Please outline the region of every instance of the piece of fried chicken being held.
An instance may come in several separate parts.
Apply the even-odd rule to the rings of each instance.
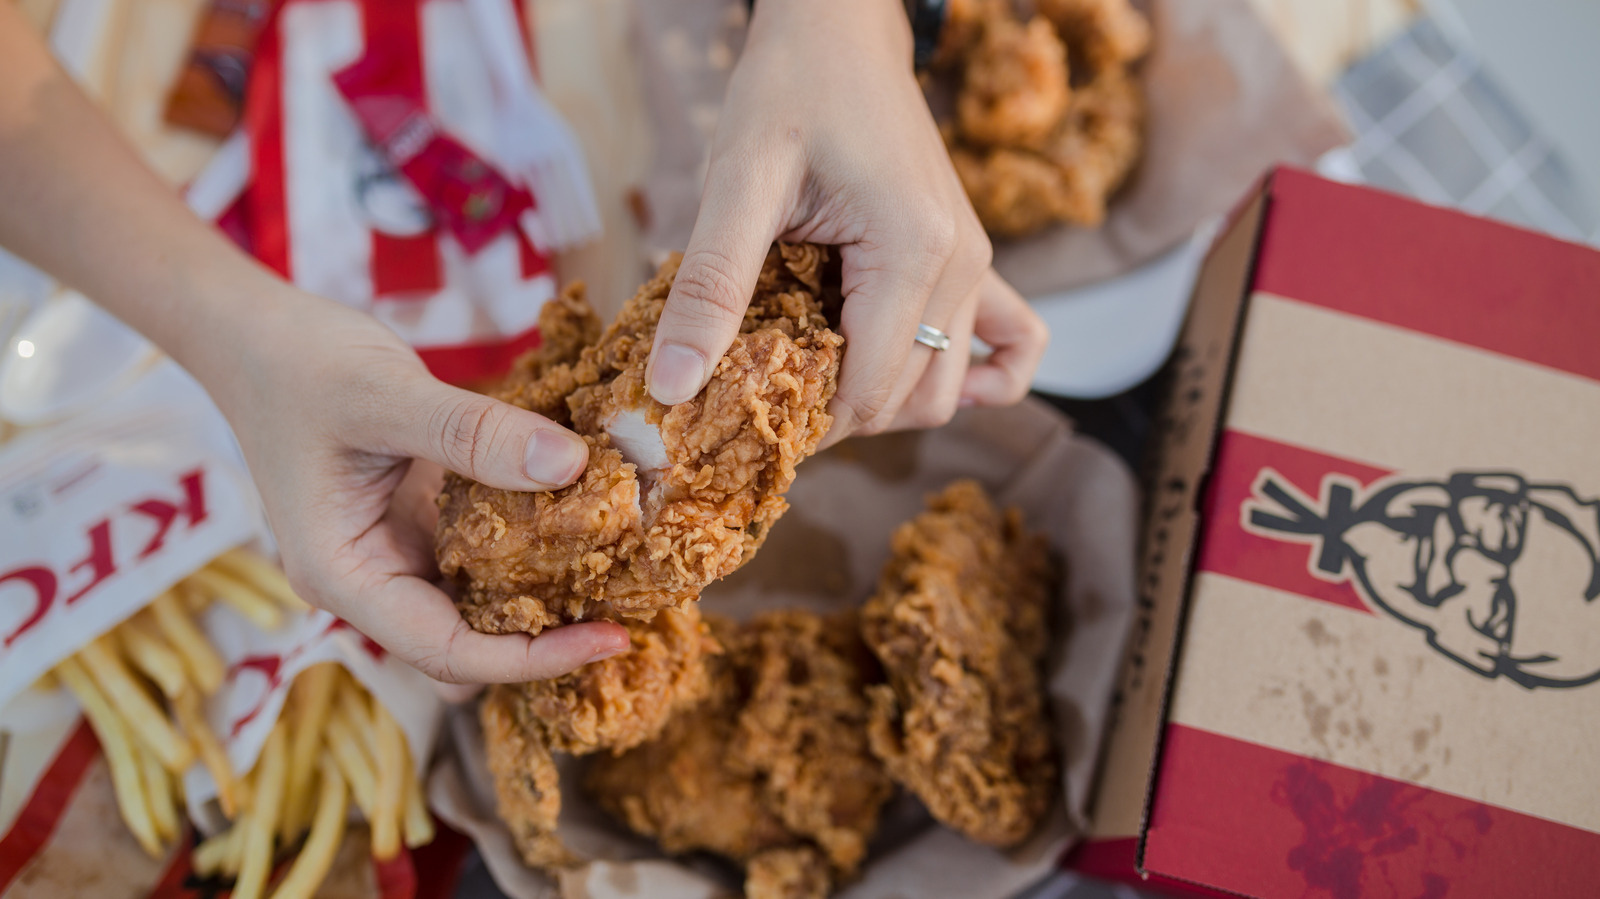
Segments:
[[[601,333],[578,284],[547,306],[540,323],[547,344],[520,362],[497,397],[573,428],[591,447],[588,468],[576,484],[550,493],[520,493],[491,488],[451,475],[441,493],[436,548],[441,572],[458,586],[458,604],[474,629],[491,633],[538,633],[546,628],[586,620],[649,619],[656,610],[685,606],[709,583],[734,571],[753,554],[786,506],[783,498],[799,461],[812,453],[833,422],[826,408],[837,387],[843,339],[828,323],[841,302],[837,269],[823,246],[779,244],[771,249],[737,337],[698,396],[669,408],[650,398],[644,380],[655,329],[678,266],[673,258],[625,304],[615,321]]]

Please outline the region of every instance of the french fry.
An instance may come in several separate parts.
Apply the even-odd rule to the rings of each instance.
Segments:
[[[292,611],[302,611],[310,608],[309,604],[299,597],[293,590],[283,572],[270,562],[258,554],[242,548],[230,549],[212,561],[212,566],[242,582],[249,584],[270,598]]]
[[[50,692],[59,688],[60,684],[53,671],[47,671],[36,678],[32,685],[32,689],[44,692]]]
[[[195,872],[206,877],[220,875],[233,876],[238,873],[244,830],[242,823],[235,823],[227,829],[212,836],[200,843],[192,853],[192,862]]]
[[[264,894],[272,868],[273,848],[287,768],[287,739],[285,723],[280,719],[270,734],[254,771],[252,790],[254,801],[242,823],[245,827],[239,873],[231,894],[234,899],[259,899]]]
[[[312,666],[301,673],[293,683],[285,714],[289,718],[290,739],[289,762],[284,814],[281,821],[279,837],[283,843],[288,844],[303,831],[312,816],[312,776],[315,771],[324,726],[331,710],[338,682],[339,666],[331,661]]]
[[[77,654],[98,686],[119,711],[133,733],[173,772],[180,773],[194,760],[193,750],[171,725],[164,713],[145,690],[137,683],[113,649],[114,645],[108,636],[103,635],[87,645]]]
[[[149,610],[156,625],[171,646],[177,650],[190,677],[204,695],[211,695],[219,688],[225,676],[225,667],[219,656],[196,624],[181,600],[172,591],[156,597]]]
[[[173,710],[183,731],[193,744],[202,763],[211,775],[217,786],[219,803],[225,816],[234,820],[245,806],[243,783],[234,773],[222,744],[204,716],[199,697],[194,691],[188,691],[173,700]]]
[[[344,833],[347,808],[347,793],[345,783],[334,760],[325,752],[321,755],[319,767],[320,785],[316,807],[308,836],[291,868],[272,895],[272,899],[311,899],[331,868]]]
[[[372,814],[369,818],[373,856],[383,862],[397,855],[401,846],[402,819],[406,780],[410,779],[410,773],[405,767],[405,737],[394,717],[381,704],[373,703],[377,750],[376,781]]]
[[[413,758],[406,743],[402,770],[406,771],[403,825],[404,844],[409,848],[414,849],[432,842],[435,835],[435,829],[432,817],[427,808],[424,793],[424,785],[414,773]]]
[[[229,854],[229,843],[235,840],[240,832],[240,827],[234,826],[211,836],[201,842],[191,853],[191,862],[194,872],[204,877],[209,877],[221,873],[225,857]]]
[[[342,716],[360,742],[367,756],[375,761],[377,757],[377,742],[371,707],[366,689],[350,675],[346,674],[341,679],[341,684],[337,698],[337,715]]]
[[[162,852],[150,810],[145,798],[139,769],[131,736],[93,680],[76,658],[68,658],[59,663],[55,669],[58,677],[78,699],[103,750],[109,766],[120,814],[138,843],[152,857],[160,859]]]
[[[280,608],[251,586],[217,570],[209,568],[203,568],[186,577],[186,583],[198,590],[226,603],[262,630],[276,630],[282,622],[282,613]]]
[[[194,587],[186,582],[180,582],[174,589],[183,607],[192,614],[199,614],[209,607],[213,600],[211,595]]]
[[[153,823],[157,837],[164,844],[175,841],[180,832],[180,826],[173,777],[154,754],[136,746],[139,757],[142,779],[144,785]]]
[[[374,762],[363,750],[358,739],[342,715],[333,715],[327,722],[325,732],[325,744],[336,762],[349,787],[354,802],[367,820],[372,821],[375,788]]]
[[[115,628],[114,632],[125,654],[135,668],[151,680],[169,700],[188,688],[188,680],[181,657],[158,636],[148,618],[142,612]]]

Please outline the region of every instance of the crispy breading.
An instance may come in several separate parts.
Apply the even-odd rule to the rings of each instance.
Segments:
[[[490,686],[482,699],[479,711],[487,752],[487,766],[494,779],[498,814],[509,828],[519,853],[528,865],[545,871],[572,865],[578,860],[555,834],[561,803],[558,773],[548,747],[528,721],[526,704],[519,700],[514,688],[503,685]]]
[[[809,847],[769,849],[752,857],[746,866],[745,899],[824,899],[830,894],[832,886],[826,861],[816,849]]]
[[[962,138],[975,145],[1040,148],[1055,130],[1065,114],[1070,99],[1066,49],[1051,24],[1039,16],[1024,24],[1003,17],[983,29],[982,36],[968,57],[957,102],[957,120]]]
[[[680,610],[663,610],[647,622],[625,619],[631,646],[624,652],[551,679],[508,687],[527,710],[524,720],[539,731],[541,741],[555,751],[580,756],[605,749],[618,754],[656,736],[673,714],[700,701],[710,690],[705,661],[707,654],[719,651],[695,604]]]
[[[1008,0],[964,0],[950,9],[955,30],[941,46],[939,65],[958,82],[954,116],[940,127],[963,187],[986,230],[996,237],[1021,237],[1061,221],[1094,227],[1105,219],[1107,201],[1128,178],[1143,151],[1144,96],[1131,67],[1148,49],[1150,34],[1148,20],[1125,0],[1040,0],[1036,15],[1024,24]]]
[[[649,398],[643,381],[657,322],[679,264],[673,258],[630,300],[596,342],[571,359],[570,347],[592,332],[577,291],[550,310],[552,334],[569,334],[521,365],[496,395],[570,426],[590,444],[590,465],[576,484],[547,494],[496,490],[452,474],[441,493],[436,548],[441,571],[456,582],[463,615],[480,632],[535,632],[564,623],[621,616],[646,619],[658,609],[680,607],[751,557],[787,506],[783,498],[798,462],[813,452],[833,421],[826,408],[836,389],[843,341],[826,318],[840,303],[837,268],[824,247],[802,244],[772,247],[738,335],[699,395],[669,408]]]
[[[1034,831],[1060,789],[1040,666],[1048,631],[1048,602],[1055,575],[1043,539],[1024,530],[1016,510],[1002,514],[975,481],[958,481],[930,499],[927,511],[898,528],[892,540],[893,552],[875,594],[861,610],[862,636],[883,667],[888,683],[868,688],[872,709],[870,744],[893,778],[918,795],[936,819],[980,842],[1001,847],[1017,844]]]
[[[1151,35],[1148,19],[1127,0],[1034,0],[1037,13],[1051,22],[1066,41],[1073,58],[1081,58],[1094,70],[1126,65],[1143,56],[1148,49]]]
[[[800,611],[769,612],[743,625],[712,618],[713,631],[727,652],[711,660],[711,696],[697,708],[672,720],[659,738],[620,756],[596,758],[589,771],[586,785],[601,805],[638,833],[655,838],[667,852],[677,853],[705,849],[748,864],[748,895],[825,895],[831,885],[856,875],[883,804],[893,792],[887,776],[868,750],[865,731],[868,709],[862,690],[872,668],[860,643],[854,615],[826,618]]]

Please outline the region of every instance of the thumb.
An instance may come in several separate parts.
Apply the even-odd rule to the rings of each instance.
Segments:
[[[711,167],[696,224],[659,320],[646,374],[649,392],[659,402],[669,406],[690,400],[700,391],[737,334],[771,242],[779,229],[783,188],[774,178],[761,178],[763,168],[744,167],[726,160]]]
[[[387,441],[399,454],[432,461],[449,470],[495,488],[519,491],[545,491],[569,485],[581,475],[588,461],[589,447],[581,438],[543,416],[491,398],[430,380],[419,389],[413,402],[397,404],[401,413]]]

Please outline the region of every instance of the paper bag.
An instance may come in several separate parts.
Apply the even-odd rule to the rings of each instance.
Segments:
[[[869,597],[888,556],[891,531],[922,510],[925,497],[957,478],[975,477],[1004,504],[1021,507],[1028,527],[1044,532],[1067,572],[1055,599],[1059,627],[1048,664],[1047,688],[1063,763],[1062,801],[1049,821],[1025,844],[1006,853],[977,845],[938,825],[909,797],[890,804],[861,879],[838,894],[853,899],[917,896],[1007,897],[1041,877],[1087,823],[1087,804],[1122,648],[1135,613],[1134,557],[1138,491],[1127,468],[1102,446],[1074,435],[1065,419],[1043,404],[1031,401],[1012,408],[967,410],[941,430],[852,440],[804,463],[789,495],[791,507],[750,565],[707,590],[701,601],[705,610],[744,618],[764,609],[800,607],[826,612],[851,607]],[[514,899],[724,895],[731,869],[701,869],[662,858],[658,850],[609,819],[576,788],[581,760],[564,759],[563,808],[559,834],[576,853],[598,860],[565,875],[560,885],[522,866],[494,812],[493,791],[472,707],[451,713],[452,751],[430,779],[430,799],[439,816],[474,839],[497,883]]]

